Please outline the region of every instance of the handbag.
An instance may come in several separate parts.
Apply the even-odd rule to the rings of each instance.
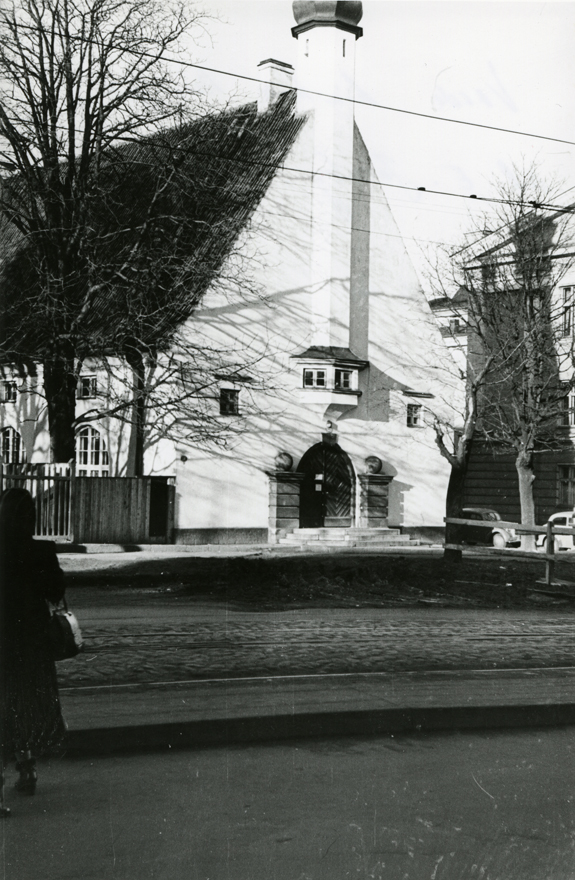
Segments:
[[[76,616],[68,609],[66,601],[62,600],[62,607],[56,607],[52,609],[48,627],[48,635],[52,656],[55,661],[70,659],[82,651],[83,647],[83,637]]]

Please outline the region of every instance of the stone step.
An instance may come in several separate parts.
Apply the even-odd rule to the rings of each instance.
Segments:
[[[374,551],[388,549],[394,547],[416,546],[417,542],[413,542],[408,540],[385,541],[387,542],[362,543],[351,541],[319,541],[301,542],[283,546],[299,547],[305,551],[310,551],[319,553],[332,550],[343,550]]]
[[[339,527],[331,528],[295,528],[291,534],[306,540],[314,540],[359,538],[363,536],[380,536],[399,535],[400,531],[396,528],[340,528]]]
[[[403,546],[413,543],[409,535],[401,535],[399,529],[381,528],[372,529],[360,528],[298,528],[280,540],[278,544],[291,547],[299,546],[307,550],[313,550],[362,548],[377,549],[378,547]]]
[[[398,533],[397,534],[372,536],[368,535],[364,535],[356,537],[351,537],[347,540],[357,544],[375,544],[380,543],[384,544],[391,543],[410,543],[411,539],[409,535],[402,535]]]

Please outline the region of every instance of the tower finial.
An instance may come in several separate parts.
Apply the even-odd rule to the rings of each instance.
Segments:
[[[316,27],[333,27],[353,33],[358,39],[364,31],[358,25],[363,13],[361,0],[294,0],[292,7],[296,25],[292,30],[293,36],[297,38],[300,33]]]

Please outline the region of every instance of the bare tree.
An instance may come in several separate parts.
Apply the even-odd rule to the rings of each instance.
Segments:
[[[437,425],[437,443],[442,454],[451,462],[453,470],[447,501],[448,516],[460,515],[463,482],[469,459],[470,442],[474,434],[500,452],[515,452],[522,523],[535,524],[533,456],[537,450],[559,448],[563,440],[558,429],[573,382],[573,338],[564,334],[564,319],[572,305],[559,299],[557,287],[562,277],[573,264],[572,242],[572,208],[553,209],[553,202],[559,188],[543,184],[535,167],[527,169],[515,169],[511,179],[499,184],[499,201],[494,211],[476,226],[476,242],[451,255],[452,281],[467,291],[464,315],[467,343],[466,409],[463,431],[457,435],[454,452],[445,447],[442,425]],[[523,547],[533,548],[532,536],[523,539]]]
[[[17,251],[21,258],[17,266],[8,266],[8,277],[23,283],[19,323],[9,284],[3,291],[2,355],[24,369],[37,362],[42,363],[53,459],[63,461],[74,457],[74,425],[78,362],[95,347],[90,319],[103,304],[97,299],[104,282],[96,255],[98,234],[91,221],[113,153],[123,140],[138,138],[198,109],[198,96],[190,88],[178,66],[170,63],[203,20],[185,0],[168,3],[155,0],[21,0],[0,6],[0,161],[5,173],[0,184],[1,237],[4,261]]]
[[[163,385],[164,411],[183,395],[182,383],[167,365],[176,334],[217,278],[247,289],[247,275],[229,258],[300,127],[287,94],[268,113],[258,114],[254,104],[234,111],[206,112],[203,104],[164,60],[199,20],[183,3],[162,13],[155,0],[97,0],[49,0],[39,8],[34,0],[23,0],[27,24],[13,12],[2,21],[15,37],[16,51],[0,51],[0,63],[18,85],[34,77],[35,89],[20,89],[17,100],[25,105],[24,124],[18,124],[17,106],[0,118],[0,129],[11,174],[3,182],[0,212],[3,216],[4,265],[2,271],[3,355],[24,370],[42,363],[53,459],[66,460],[74,456],[75,400],[79,370],[85,358],[122,359],[131,367],[130,389],[111,405],[105,401],[100,413],[128,419],[134,435],[133,474],[142,474],[147,409],[159,384]],[[197,380],[185,383],[190,402],[205,384],[205,358]],[[36,44],[43,46],[50,36],[55,44],[38,65],[29,57]],[[222,365],[222,357],[212,363],[212,377]],[[54,57],[59,63],[56,81],[51,70]]]

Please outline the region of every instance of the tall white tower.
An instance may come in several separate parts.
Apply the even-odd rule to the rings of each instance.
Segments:
[[[307,114],[313,130],[313,144],[309,157],[312,186],[311,270],[313,341],[316,346],[350,348],[350,287],[352,232],[352,181],[354,166],[354,90],[356,41],[363,33],[358,24],[362,16],[362,2],[349,2],[294,0],[293,11],[296,23],[291,32],[298,41],[298,59],[296,69],[297,107],[299,112]]]

